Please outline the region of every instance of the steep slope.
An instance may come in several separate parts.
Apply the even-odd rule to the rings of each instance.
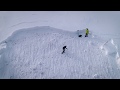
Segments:
[[[71,32],[58,29],[47,26],[42,26],[44,27],[37,27],[19,30],[13,33],[12,36],[8,37],[5,41],[1,42],[1,46],[0,55],[1,55],[0,60],[0,78],[39,78],[43,79],[43,78],[47,79],[52,78],[52,79],[57,78],[59,79],[64,78],[68,79],[69,78],[71,79],[74,78],[120,78],[120,72],[117,66],[117,65],[116,61],[107,54],[103,53],[107,51],[110,52],[106,47],[110,47],[111,46],[102,47],[101,49],[101,47],[105,41],[91,33],[88,37],[78,37],[76,32]],[[65,44],[67,46],[68,50],[66,50],[64,54],[61,54],[62,50],[62,48]],[[114,46],[113,49],[111,50],[114,50]]]

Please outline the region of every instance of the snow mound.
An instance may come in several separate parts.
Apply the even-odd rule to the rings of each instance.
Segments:
[[[103,49],[103,51],[105,55],[109,55],[113,57],[115,57],[117,53],[117,49],[114,43],[113,39],[111,39],[107,41],[102,45],[100,47],[102,51]]]
[[[91,34],[89,35],[90,37],[79,38],[76,33],[77,32],[71,32],[62,30],[47,26],[42,26],[44,27],[37,27],[22,29],[15,32],[3,42],[6,42],[4,50],[0,49],[1,54],[0,63],[0,73],[0,78],[16,79],[20,78],[25,79],[31,78],[50,79],[71,79],[86,78],[84,79],[92,78],[96,79],[97,78],[101,79],[106,78],[120,78],[120,73],[117,67],[116,61],[114,61],[107,56],[103,54],[99,48],[100,46],[104,41],[99,38],[97,38],[91,37],[95,35]],[[106,49],[107,53],[112,53],[116,50],[110,51],[110,48],[115,48],[111,45],[107,44],[102,48]],[[66,45],[68,49],[66,50],[64,54],[61,54],[62,50],[62,46]],[[1,44],[2,49],[4,45],[3,43],[2,43]]]
[[[0,56],[2,53],[2,51],[3,53],[6,47],[6,42],[2,43],[0,45]]]

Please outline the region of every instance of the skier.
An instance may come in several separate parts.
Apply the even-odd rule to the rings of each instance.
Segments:
[[[86,33],[85,37],[88,37],[89,31],[87,27],[86,29]]]
[[[62,54],[65,53],[65,49],[67,49],[65,45],[63,48],[63,50]]]

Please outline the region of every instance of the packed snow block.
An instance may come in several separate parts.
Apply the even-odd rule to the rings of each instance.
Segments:
[[[108,41],[106,42],[108,43],[106,43],[100,47],[102,51],[103,50],[105,54],[105,55],[109,55],[115,57],[116,57],[117,52],[116,47],[112,44],[110,40]]]
[[[6,47],[6,43],[1,43],[0,46],[0,56],[2,54]]]
[[[117,51],[116,58],[116,59],[120,58],[119,55],[119,53]]]
[[[118,60],[116,60],[118,68],[120,69],[120,57],[118,58],[116,59]]]

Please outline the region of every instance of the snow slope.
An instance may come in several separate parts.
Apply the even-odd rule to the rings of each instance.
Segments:
[[[33,78],[42,79],[80,79],[78,78],[86,79],[90,79],[94,78],[103,79],[107,78],[108,79],[120,78],[120,74],[119,65],[120,64],[119,55],[115,46],[112,39],[107,41],[94,34],[91,31],[89,37],[84,38],[83,29],[81,32],[83,35],[83,37],[78,37],[77,33],[77,29],[75,32],[67,31],[47,26],[43,26],[41,27],[36,27],[23,29],[16,31],[9,37],[5,40],[0,43],[0,78],[21,79],[35,79]],[[67,45],[68,50],[63,54],[61,54],[63,45]]]

